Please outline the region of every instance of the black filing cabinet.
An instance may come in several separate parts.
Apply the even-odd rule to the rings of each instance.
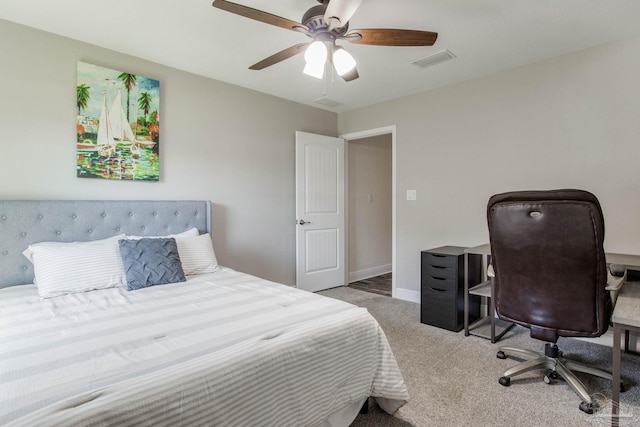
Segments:
[[[457,332],[464,328],[464,247],[450,246],[421,251],[421,322],[427,324]],[[481,255],[469,254],[469,287],[480,283],[482,271],[481,266]],[[472,322],[478,318],[480,313],[480,296],[470,295],[469,306],[469,321]]]

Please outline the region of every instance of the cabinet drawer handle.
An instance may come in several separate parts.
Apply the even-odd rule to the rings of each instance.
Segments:
[[[441,280],[442,281],[447,279],[445,278],[444,278],[433,276],[429,276],[433,279],[437,280]]]
[[[443,266],[431,265],[432,268],[439,269],[445,269],[448,267]]]
[[[446,290],[444,289],[437,288],[431,287],[432,290],[440,292],[446,292]]]

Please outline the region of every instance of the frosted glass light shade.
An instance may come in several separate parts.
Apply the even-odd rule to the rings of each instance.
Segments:
[[[327,57],[327,49],[324,43],[320,41],[313,41],[306,50],[304,57],[305,57],[306,64],[303,72],[306,74],[319,79],[322,79],[324,72],[325,65]]]
[[[339,1],[329,2],[325,12],[324,19],[325,24],[329,25],[329,31],[334,30],[332,29],[343,27],[351,18],[360,5],[363,0],[351,0],[347,1]]]
[[[340,47],[335,50],[333,57],[333,63],[336,70],[339,75],[343,76],[355,68],[356,62],[354,58],[347,51]]]

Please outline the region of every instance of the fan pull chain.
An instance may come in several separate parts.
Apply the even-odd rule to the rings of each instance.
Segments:
[[[327,65],[325,62],[325,72],[323,75],[323,86],[322,97],[325,97],[327,93],[327,74],[326,69]]]

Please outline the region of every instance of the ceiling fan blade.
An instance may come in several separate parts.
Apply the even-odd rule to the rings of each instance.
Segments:
[[[306,26],[297,22],[275,15],[263,11],[224,0],[214,0],[212,6],[232,13],[258,21],[290,30],[307,32],[310,30]]]
[[[387,46],[430,46],[434,44],[438,36],[438,33],[425,31],[398,29],[359,29],[350,31],[341,38],[356,44]]]
[[[340,28],[346,25],[360,5],[363,0],[330,0],[327,6],[323,20],[324,20],[325,24],[329,25],[329,31],[330,31],[336,28]]]
[[[356,68],[353,68],[351,71],[342,76],[341,76],[345,82],[348,82],[356,79],[360,77]]]
[[[249,67],[249,69],[254,70],[261,70],[265,68],[287,59],[305,51],[309,44],[310,43],[301,43],[285,49]]]

